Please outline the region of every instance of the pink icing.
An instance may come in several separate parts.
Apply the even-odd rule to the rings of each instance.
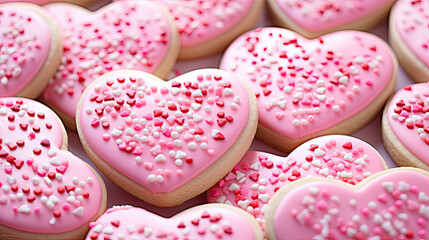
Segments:
[[[114,2],[93,13],[89,12],[82,8],[68,4],[52,4],[44,7],[60,26],[63,34],[64,56],[55,77],[42,95],[44,100],[57,108],[71,118],[75,116],[77,103],[85,87],[97,77],[113,69],[124,68],[130,68],[142,70],[149,72],[154,72],[159,64],[163,61],[171,43],[172,35],[170,22],[165,14],[154,4],[136,1],[130,2]]]
[[[6,5],[1,7],[0,12],[1,31],[0,38],[0,97],[16,95],[20,91],[34,78],[44,63],[50,50],[51,44],[51,35],[48,24],[40,15],[31,9],[22,6]]]
[[[230,209],[217,205],[205,205],[188,210],[168,219],[158,216],[143,209],[130,206],[117,206],[110,209],[95,222],[91,223],[92,227],[86,238],[91,240],[108,238],[111,239],[205,239],[209,240],[226,239],[257,239],[253,226],[246,217]]]
[[[111,166],[151,191],[156,193],[163,192],[169,192],[189,181],[220,158],[234,143],[246,124],[249,117],[249,98],[244,87],[238,80],[228,73],[215,69],[204,69],[195,71],[180,76],[174,80],[166,83],[142,72],[125,72],[117,71],[99,78],[90,88],[83,99],[80,115],[80,125],[84,136],[93,150]]]
[[[275,0],[280,9],[293,21],[302,28],[308,31],[324,31],[333,28],[352,23],[355,21],[375,13],[387,5],[392,4],[395,0],[328,0],[321,1],[303,0]]]
[[[396,28],[401,38],[415,55],[429,68],[429,0],[402,0],[397,2],[391,16],[394,18]]]
[[[336,32],[315,40],[308,40],[286,29],[274,28],[260,28],[245,34],[234,41],[224,54],[221,64],[221,69],[230,71],[249,83],[257,96],[260,123],[286,137],[296,139],[328,128],[358,113],[374,100],[384,89],[391,79],[394,70],[391,52],[385,42],[374,36],[364,32],[348,31]]]
[[[79,227],[92,219],[100,208],[101,200],[101,188],[97,178],[89,167],[79,159],[71,154],[58,148],[67,144],[63,142],[63,127],[54,113],[45,106],[37,102],[21,98],[1,98],[0,103],[0,211],[0,224],[17,230],[36,233],[58,233],[70,231]]]
[[[340,135],[329,135],[310,140],[294,150],[288,157],[282,157],[262,152],[249,151],[232,171],[216,185],[208,190],[207,197],[208,202],[217,202],[230,204],[246,210],[254,216],[264,229],[264,215],[268,202],[279,188],[291,182],[309,176],[324,177],[337,179],[354,185],[374,173],[384,170],[381,157],[370,145],[358,139],[352,137]]]
[[[239,23],[246,15],[252,7],[256,0],[205,0],[207,1],[193,0],[184,1],[178,0],[152,0],[165,6],[173,16],[175,24],[180,34],[181,41],[181,45],[185,47],[192,47],[206,42],[220,36]]]
[[[414,171],[397,169],[367,182],[365,186],[357,191],[333,182],[316,181],[291,189],[281,200],[273,217],[274,234],[281,240],[284,235],[291,239],[367,239],[374,237],[373,239],[428,239],[428,231],[429,207],[428,209],[429,195],[428,187],[429,181],[428,176]]]
[[[429,157],[428,153],[429,147],[429,87],[428,83],[421,83],[408,86],[400,90],[395,94],[390,103],[387,112],[387,117],[389,125],[395,135],[404,146],[414,155],[422,161],[429,165]]]

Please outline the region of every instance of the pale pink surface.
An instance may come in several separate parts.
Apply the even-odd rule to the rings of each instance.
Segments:
[[[419,1],[411,0],[401,0],[396,3],[391,15],[395,22],[396,28],[402,41],[405,42],[408,47],[415,56],[423,62],[425,66],[429,68],[429,0],[423,0]]]
[[[314,182],[302,185],[288,192],[282,199],[274,215],[274,231],[279,239],[310,239],[316,236],[332,239],[367,239],[373,236],[386,237],[392,239],[406,239],[405,234],[411,234],[416,239],[427,239],[428,235],[427,221],[428,213],[426,205],[429,200],[429,193],[428,189],[429,179],[426,175],[412,171],[403,170],[382,175],[369,182],[363,187],[356,191],[338,184],[322,182]],[[314,207],[314,211],[309,212],[310,205]]]
[[[0,166],[1,173],[0,178],[0,224],[19,230],[37,233],[59,233],[75,229],[95,216],[100,207],[102,194],[100,183],[91,169],[82,161],[76,157],[59,149],[63,143],[62,129],[57,117],[49,108],[35,101],[21,98],[0,98],[1,149]],[[68,188],[63,193],[57,192],[59,187]],[[60,211],[61,217],[54,217],[54,211]],[[14,104],[18,100],[23,100],[23,104]],[[16,116],[12,122],[8,117],[12,115]],[[89,193],[89,197],[83,197],[84,193]],[[21,147],[20,139],[25,143]],[[15,184],[17,188],[15,192],[13,189]],[[48,177],[50,173],[54,175],[50,178]],[[27,187],[29,192],[25,192]],[[42,152],[37,153],[38,149]]]
[[[342,135],[329,135],[310,140],[297,148],[286,157],[281,157],[263,152],[249,151],[231,172],[217,184],[207,191],[207,200],[211,203],[228,203],[246,210],[254,215],[264,228],[263,221],[268,202],[273,196],[277,189],[293,181],[304,178],[308,176],[334,178],[348,183],[355,184],[361,181],[374,173],[384,170],[380,155],[370,146],[366,143],[356,138]]]
[[[100,77],[89,88],[82,103],[80,115],[80,124],[82,132],[90,147],[108,164],[154,193],[169,192],[183,185],[214,163],[232,146],[247,123],[250,113],[249,98],[245,88],[232,74],[216,69],[202,69],[178,77],[170,82],[154,79],[139,72],[128,73],[124,74],[119,71]],[[121,99],[126,102],[136,101],[130,108],[114,103]],[[108,80],[118,86],[118,91],[106,85]],[[91,101],[94,96],[104,100],[104,102]],[[125,79],[125,84],[118,83],[117,79]],[[100,114],[96,113],[97,109],[105,110]],[[100,125],[108,123],[109,127],[105,128]],[[130,78],[137,79],[137,82],[130,82]],[[165,118],[160,114],[168,114]],[[135,87],[128,88],[133,83]],[[190,94],[186,95],[187,90]]]
[[[395,135],[404,146],[414,155],[423,162],[429,165],[429,157],[428,153],[429,149],[429,87],[428,83],[422,83],[410,85],[411,89],[410,90],[402,89],[395,94],[391,101],[387,111],[387,117],[389,125]]]
[[[159,3],[168,9],[172,16],[180,34],[181,45],[184,47],[192,47],[206,42],[220,36],[236,25],[244,18],[253,5],[255,1],[262,1],[260,0],[207,0],[203,1],[197,0],[186,1],[180,0],[151,0],[158,3]]]
[[[146,203],[138,199],[116,185],[101,173],[108,189],[108,208],[117,205],[130,204],[141,207],[165,217],[170,217],[190,207],[206,203],[206,192],[190,200],[179,206],[170,208],[163,208],[154,206]],[[389,167],[397,167],[384,148],[381,138],[381,131],[380,127],[381,121],[381,111],[375,119],[362,129],[352,135],[367,142],[371,145],[382,155]],[[209,67],[217,67],[223,54],[218,54],[213,56],[193,61],[181,61],[177,63],[175,68],[181,73],[183,73],[200,68]],[[70,140],[70,150],[75,154],[93,166],[93,165],[83,150],[78,137],[76,133],[68,131]],[[282,156],[286,156],[287,154],[279,151],[255,139],[250,149],[254,151],[262,151]],[[414,83],[401,67],[399,67],[398,80],[395,89],[398,90],[407,85]],[[370,31],[383,39],[387,41],[387,20]],[[260,27],[273,25],[266,15],[265,10],[256,24]]]
[[[56,74],[42,95],[43,99],[57,108],[71,118],[74,118],[78,101],[84,88],[97,77],[113,69],[124,68],[138,69],[152,73],[163,60],[170,46],[172,37],[171,26],[166,15],[156,5],[143,1],[125,1],[112,3],[93,13],[89,12],[85,9],[74,5],[57,3],[48,5],[44,7],[60,26],[63,36],[64,56]]]
[[[288,138],[297,139],[328,128],[353,116],[369,105],[384,89],[389,83],[393,74],[393,56],[385,42],[374,36],[363,32],[351,31],[344,31],[328,34],[319,39],[311,40],[304,38],[289,30],[278,28],[260,28],[242,35],[229,46],[222,58],[220,68],[238,75],[242,79],[249,83],[257,96],[259,116],[259,122],[271,130]]]
[[[105,236],[116,239],[120,236],[124,236],[126,240],[138,236],[147,239],[182,239],[186,238],[193,239],[205,239],[209,240],[226,239],[245,239],[251,240],[256,239],[255,236],[253,226],[249,223],[248,219],[234,211],[225,208],[221,208],[216,205],[207,205],[201,208],[193,209],[179,214],[169,219],[164,218],[149,212],[143,209],[129,206],[124,206],[117,208],[108,209],[97,221],[91,224],[93,226],[85,239],[91,239],[91,235],[101,231],[98,235],[99,239]],[[136,229],[131,232],[130,229]]]
[[[308,31],[322,31],[333,28],[339,27],[343,25],[348,24],[372,14],[387,5],[395,1],[396,0],[315,0],[275,0],[283,12],[299,26]]]
[[[51,47],[51,33],[48,25],[44,19],[37,13],[30,9],[20,6],[15,6],[9,5],[0,7],[0,21],[1,25],[0,44],[0,96],[14,96],[26,86],[34,78],[41,68],[47,57]]]

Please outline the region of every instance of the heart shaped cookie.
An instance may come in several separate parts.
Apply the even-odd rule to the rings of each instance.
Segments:
[[[425,82],[429,81],[429,0],[400,0],[395,5],[390,15],[389,30],[389,39],[392,46],[395,51],[402,66],[415,82]]]
[[[30,4],[16,3],[0,4],[0,22],[1,26],[0,43],[0,97],[13,96],[19,96],[31,98],[36,98],[41,94],[48,83],[48,81],[55,73],[55,69],[60,63],[62,51],[61,38],[60,31],[51,18],[40,7]]]
[[[288,30],[279,28],[259,28],[243,35],[234,41],[225,52],[221,62],[221,68],[235,74],[250,84],[257,98],[258,103],[259,121],[257,137],[266,143],[284,151],[289,152],[302,143],[312,138],[328,134],[350,134],[362,127],[376,116],[388,97],[392,93],[396,81],[397,67],[396,58],[387,44],[376,36],[364,32],[350,31],[338,32],[326,35],[316,40],[308,40]]]
[[[270,202],[266,216],[266,229],[270,239],[402,239],[427,239],[429,234],[427,224],[429,217],[429,191],[427,187],[429,183],[429,176],[428,172],[413,168],[395,168],[375,174],[355,186],[343,183],[339,181],[327,179],[306,179],[298,181],[281,188]]]
[[[211,0],[207,1],[193,0],[184,1],[180,0],[151,0],[161,4],[167,8],[174,18],[174,22],[180,34],[181,49],[179,56],[180,59],[189,59],[202,57],[221,52],[226,48],[228,44],[241,34],[253,28],[256,23],[264,5],[264,1],[258,0],[231,0],[225,1]]]
[[[309,38],[314,38],[330,32],[334,32],[340,30],[347,30],[351,29],[358,30],[368,30],[386,18],[395,0],[355,0],[351,1],[347,0],[326,0],[322,1],[304,0],[268,0],[268,5],[269,15],[277,25],[284,27],[289,28]]]
[[[66,2],[70,3],[84,6],[92,2],[94,2],[94,0],[0,0],[0,3],[13,2],[24,2],[36,4],[41,5],[56,2]]]
[[[397,92],[386,106],[383,113],[382,124],[382,136],[385,147],[388,152],[397,165],[402,166],[407,166],[418,167],[423,169],[429,171],[429,154],[428,156],[429,147],[429,83],[421,83],[408,86],[403,88]]]
[[[84,237],[88,229],[88,224],[102,214],[106,208],[106,192],[104,184],[100,176],[87,164],[67,151],[67,137],[64,127],[54,112],[45,106],[35,101],[22,98],[0,98],[0,235],[0,239],[78,239]]]
[[[207,199],[209,203],[212,202],[225,203],[242,208],[254,216],[260,224],[264,231],[264,215],[268,204],[273,195],[279,188],[297,180],[310,176],[331,178],[340,180],[354,185],[374,173],[384,170],[387,166],[382,158],[375,149],[366,143],[354,137],[339,135],[329,135],[310,140],[297,148],[287,157],[282,157],[263,152],[249,151],[231,172],[207,192]]]
[[[145,1],[126,1],[112,3],[93,13],[71,4],[51,4],[44,7],[59,24],[63,34],[63,40],[64,56],[56,74],[42,96],[43,101],[56,110],[69,128],[75,129],[74,119],[78,101],[84,89],[89,83],[102,74],[118,68],[130,68],[150,72],[162,77],[167,75],[175,63],[179,49],[178,34],[168,14],[155,4]]]
[[[206,204],[189,209],[174,216],[167,219],[154,214],[143,209],[130,206],[115,206],[110,209],[95,222],[91,223],[91,229],[86,238],[87,240],[106,239],[208,239],[206,240],[230,239],[263,240],[262,233],[253,217],[249,214],[242,210],[221,204]]]
[[[119,70],[108,73],[100,77],[89,86],[80,100],[76,117],[78,132],[85,150],[95,165],[117,184],[132,194],[152,204],[160,206],[170,206],[177,205],[207,190],[229,172],[239,161],[247,151],[254,137],[257,125],[257,117],[256,100],[250,89],[241,83],[234,75],[218,69],[201,69],[182,75],[171,81],[165,82],[148,73],[130,70]]]

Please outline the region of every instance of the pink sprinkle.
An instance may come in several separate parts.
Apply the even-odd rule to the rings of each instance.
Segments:
[[[64,209],[62,210],[68,211],[70,209],[70,205],[68,203],[64,203],[62,207]]]
[[[209,151],[208,149],[208,154],[211,155],[215,154],[214,153],[214,150],[210,149]]]
[[[7,174],[11,174],[12,172],[12,167],[5,167],[5,171]]]
[[[153,169],[153,164],[149,162],[144,162],[144,164],[143,164],[146,169],[151,170]]]
[[[124,111],[119,115],[122,117],[128,117],[129,115],[130,114],[126,111]]]
[[[43,193],[47,196],[53,195],[52,194],[52,189],[46,188],[43,190]]]
[[[104,139],[102,140],[108,141],[110,139],[110,135],[108,134],[103,134],[102,138]]]
[[[13,206],[13,211],[16,212],[18,211],[18,207],[17,206]]]
[[[35,208],[34,206],[34,211],[37,215],[40,211],[40,207],[36,206]]]
[[[366,208],[362,208],[361,211],[362,215],[366,217],[370,216],[369,215],[369,209],[365,207]]]
[[[178,176],[182,176],[183,175],[183,171],[179,169],[180,170],[176,170],[177,177]]]
[[[166,177],[170,177],[171,175],[171,171],[169,169],[165,169],[167,170],[164,170],[164,176]]]

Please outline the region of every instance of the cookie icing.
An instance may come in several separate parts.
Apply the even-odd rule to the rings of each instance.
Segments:
[[[334,181],[315,181],[304,184],[290,190],[279,199],[279,204],[272,216],[273,222],[274,235],[281,240],[283,235],[291,239],[427,239],[428,235],[427,223],[429,218],[429,193],[428,189],[429,179],[427,173],[409,168],[403,169],[399,168],[384,174],[382,173],[369,181],[365,181],[364,186],[356,190]]]
[[[384,41],[368,33],[353,31],[343,31],[329,34],[314,40],[308,40],[288,30],[279,28],[260,28],[242,35],[231,44],[223,56],[221,63],[221,68],[235,74],[249,83],[254,91],[258,101],[259,123],[288,138],[295,139],[326,129],[360,112],[378,96],[390,82],[394,71],[394,61],[390,49]]]
[[[192,47],[206,42],[220,36],[238,24],[246,15],[250,10],[254,4],[255,0],[226,0],[222,1],[214,0],[205,1],[195,0],[186,1],[176,0],[151,0],[164,5],[172,15],[174,19],[174,22],[179,32],[181,44],[184,47]]]
[[[153,73],[166,56],[168,50],[172,43],[172,27],[168,17],[160,8],[146,1],[125,1],[112,3],[93,13],[89,12],[85,9],[74,5],[62,3],[52,4],[43,7],[53,17],[60,26],[63,36],[64,56],[56,74],[42,95],[44,101],[52,105],[71,118],[75,116],[77,103],[85,87],[92,81],[99,76],[114,69],[123,68],[137,69]]]
[[[394,0],[379,0],[375,1],[371,0],[326,0],[322,1],[300,0],[274,0],[281,10],[294,22],[302,28],[308,31],[316,32],[339,27],[348,24],[372,14],[373,14],[387,5],[393,4]]]
[[[396,29],[401,39],[413,53],[419,59],[429,68],[429,0],[402,0],[397,2],[394,9],[392,11],[392,18],[394,18]]]
[[[77,157],[60,149],[67,146],[67,137],[63,135],[64,129],[57,116],[47,107],[35,101],[22,98],[0,98],[0,213],[0,224],[20,231],[36,233],[60,233],[74,230],[92,219],[100,208],[102,195],[100,183],[91,169]]]
[[[403,145],[414,155],[422,161],[429,165],[429,158],[428,154],[429,146],[429,83],[421,83],[419,84],[410,85],[398,91],[393,97],[387,109],[387,117],[389,125],[395,135],[401,143]]]
[[[216,161],[232,146],[246,125],[249,117],[249,97],[245,88],[235,77],[228,73],[217,69],[202,69],[185,74],[169,82],[162,81],[152,75],[137,71],[114,71],[97,79],[88,89],[81,101],[81,107],[78,126],[81,126],[80,134],[84,136],[89,145],[104,161],[117,170],[154,193],[169,192],[189,181]]]
[[[251,223],[251,218],[221,205],[209,204],[190,209],[171,218],[167,219],[149,212],[143,209],[130,206],[115,206],[110,209],[95,222],[91,223],[91,229],[86,238],[87,240],[106,239],[106,238],[113,239],[206,239],[210,240],[225,239],[261,239],[261,236],[256,234],[255,224]]]
[[[1,25],[0,34],[0,97],[13,96],[20,92],[36,75],[43,65],[48,56],[51,46],[51,33],[48,25],[44,19],[38,13],[31,9],[20,5],[5,5],[0,7],[0,21]]]
[[[264,215],[270,200],[279,188],[297,180],[310,176],[331,178],[343,181],[354,185],[366,178],[374,173],[384,170],[383,161],[375,149],[366,143],[354,137],[339,135],[329,135],[310,140],[297,148],[287,157],[282,157],[267,153],[254,151],[249,151],[231,172],[226,176],[216,185],[207,191],[207,199],[209,203],[224,203],[239,207],[247,211],[254,216],[264,230],[265,221]]]

